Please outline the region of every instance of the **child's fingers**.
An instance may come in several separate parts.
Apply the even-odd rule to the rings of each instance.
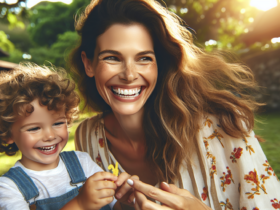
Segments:
[[[111,189],[100,189],[102,190],[98,190],[97,192],[97,196],[100,200],[101,199],[109,197],[113,197],[115,194],[115,190]]]
[[[114,197],[112,196],[108,196],[110,197],[106,197],[99,199],[97,199],[99,200],[95,202],[95,207],[100,207],[98,208],[93,208],[96,209],[100,209],[104,206],[111,203],[114,199]]]
[[[88,178],[88,180],[93,181],[106,180],[115,181],[119,178],[118,177],[108,172],[98,172],[94,174]]]
[[[93,188],[97,190],[106,189],[111,189],[116,190],[117,188],[116,184],[114,182],[103,180],[105,181],[95,181],[94,184]]]

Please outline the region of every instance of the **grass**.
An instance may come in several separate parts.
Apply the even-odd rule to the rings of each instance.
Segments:
[[[263,150],[266,155],[269,162],[279,179],[280,177],[280,160],[279,156],[280,152],[280,112],[276,113],[272,113],[260,115],[257,115],[256,118],[257,119],[255,133],[260,136],[264,138],[266,142],[261,143]],[[19,153],[15,156],[10,157],[3,154],[0,157],[0,175],[4,173],[9,170],[9,168],[13,166],[16,161],[21,158],[21,154]],[[77,127],[79,123],[87,117],[93,114],[81,114],[79,121],[75,122],[70,129],[69,139],[67,144],[64,149],[64,151],[74,150],[74,134]],[[257,121],[263,121],[261,123]]]
[[[262,148],[264,152],[266,155],[268,161],[274,170],[274,171],[280,180],[280,160],[279,156],[280,152],[280,112],[276,112],[278,113],[272,113],[260,115],[256,115],[256,119],[261,121],[261,123],[257,121],[255,127],[257,128],[254,130],[256,135],[258,135],[262,137],[267,141],[262,143],[261,144]]]

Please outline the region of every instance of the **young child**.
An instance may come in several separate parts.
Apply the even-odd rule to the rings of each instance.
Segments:
[[[74,210],[76,205],[82,209],[86,208],[95,209],[112,209],[116,201],[113,196],[117,187],[125,185],[128,174],[121,173],[118,177],[108,172],[104,172],[90,157],[87,153],[81,152],[61,152],[68,140],[68,127],[77,116],[78,111],[79,97],[75,91],[75,85],[72,81],[65,77],[66,73],[62,70],[58,73],[50,70],[46,67],[41,67],[32,64],[20,65],[14,70],[0,73],[0,152],[4,152],[8,155],[12,156],[20,149],[22,157],[9,171],[0,178],[0,209],[19,209],[23,210],[28,209],[49,209],[53,210],[61,208],[70,201]]]

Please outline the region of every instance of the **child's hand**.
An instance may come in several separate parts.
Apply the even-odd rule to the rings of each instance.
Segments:
[[[139,177],[135,175],[134,176],[130,176],[128,173],[124,172],[119,175],[117,181],[114,183],[118,186],[117,187],[115,194],[115,198],[119,200],[119,201],[128,205],[132,206],[134,205],[133,203],[134,197],[133,188],[128,184],[127,183],[127,179],[139,180]]]
[[[97,172],[86,180],[85,184],[83,186],[80,190],[80,192],[77,197],[77,201],[81,209],[87,210],[88,209],[94,210],[98,210],[102,207],[112,202],[114,198],[115,192],[116,188],[117,190],[117,185],[113,181],[117,181],[118,177],[108,172]]]

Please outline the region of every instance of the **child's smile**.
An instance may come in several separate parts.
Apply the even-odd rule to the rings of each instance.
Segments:
[[[22,153],[21,163],[27,168],[38,171],[52,169],[56,167],[58,163],[59,159],[59,154],[67,143],[68,138],[67,121],[65,115],[65,111],[63,110],[60,111],[48,110],[47,106],[41,106],[37,98],[30,103],[33,106],[34,110],[31,114],[25,117],[20,115],[15,122],[12,127],[12,136],[9,143],[15,142],[17,146]]]

